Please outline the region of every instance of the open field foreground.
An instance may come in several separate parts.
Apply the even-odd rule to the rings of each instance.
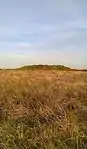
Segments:
[[[69,71],[47,70],[0,70],[0,149],[87,149],[87,72],[73,71]]]

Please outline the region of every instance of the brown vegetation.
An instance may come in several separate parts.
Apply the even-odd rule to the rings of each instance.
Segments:
[[[79,71],[72,71],[44,70],[38,69],[40,70],[0,70],[0,149],[77,149],[83,149],[87,148],[87,72]]]

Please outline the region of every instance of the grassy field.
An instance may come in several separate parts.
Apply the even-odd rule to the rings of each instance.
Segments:
[[[44,70],[0,70],[0,149],[87,149],[87,72],[79,71],[72,71]]]

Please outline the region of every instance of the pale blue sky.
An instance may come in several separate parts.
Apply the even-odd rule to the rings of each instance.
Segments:
[[[87,0],[0,0],[0,66],[1,68],[12,67],[20,67],[21,65],[36,64],[63,64],[71,67],[78,68],[87,68]]]

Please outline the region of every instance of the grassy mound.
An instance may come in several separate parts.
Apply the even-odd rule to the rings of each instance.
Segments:
[[[52,70],[70,70],[70,68],[62,65],[34,65],[30,66],[26,66],[19,68],[22,70],[31,70],[29,69],[33,70],[38,69],[50,70],[54,69]]]

